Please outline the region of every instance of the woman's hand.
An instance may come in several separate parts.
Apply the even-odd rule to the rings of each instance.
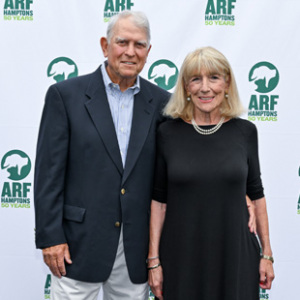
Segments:
[[[158,202],[159,201],[152,200],[151,204],[150,227],[149,251],[147,260],[148,264],[148,282],[154,295],[160,300],[163,300],[163,289],[162,291],[163,283],[163,272],[161,264],[160,266],[159,253],[159,246],[161,234],[165,218],[166,211],[167,207],[167,204]]]
[[[153,294],[160,300],[163,300],[163,289],[162,291],[163,283],[163,271],[161,266],[158,267],[153,269],[150,269],[148,272],[148,282]],[[148,266],[151,267],[151,266],[152,265]]]
[[[259,271],[260,275],[260,284],[259,284],[262,289],[271,289],[272,281],[273,281],[275,277],[273,267],[272,261],[265,259],[262,258],[260,261]]]

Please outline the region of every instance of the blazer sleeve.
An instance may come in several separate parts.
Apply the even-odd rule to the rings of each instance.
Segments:
[[[62,225],[63,217],[64,191],[64,181],[66,172],[69,140],[69,130],[67,114],[62,98],[56,86],[52,85],[49,89],[46,95],[45,103],[41,121],[38,139],[35,168],[34,183],[34,196],[36,223],[36,248],[44,248],[55,245],[66,243],[66,240]]]

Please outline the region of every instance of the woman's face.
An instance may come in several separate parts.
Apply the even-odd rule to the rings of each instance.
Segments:
[[[189,94],[194,105],[196,115],[199,113],[220,113],[220,107],[225,96],[225,92],[226,92],[228,88],[228,84],[225,80],[224,76],[219,74],[210,74],[204,71],[201,71],[200,74],[193,76],[186,85],[186,89],[188,96]]]

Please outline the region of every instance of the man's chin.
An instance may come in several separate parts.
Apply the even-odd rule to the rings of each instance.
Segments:
[[[138,73],[139,72],[133,71],[135,72],[131,71],[129,72],[127,71],[125,72],[121,72],[120,74],[122,78],[127,79],[135,79],[137,77]]]

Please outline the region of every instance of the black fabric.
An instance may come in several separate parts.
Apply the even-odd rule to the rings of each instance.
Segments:
[[[158,148],[153,199],[167,204],[167,211],[160,244],[160,254],[164,275],[164,300],[188,299],[193,300],[259,300],[259,244],[254,234],[250,233],[247,225],[249,217],[245,198],[246,192],[252,200],[258,199],[264,196],[260,176],[257,146],[257,134],[256,127],[248,121],[240,119],[233,119],[223,124],[221,128],[214,134],[205,136],[196,132],[193,126],[179,119],[165,122],[159,126],[157,141]]]

